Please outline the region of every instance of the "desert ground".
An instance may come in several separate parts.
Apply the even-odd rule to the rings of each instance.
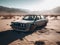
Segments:
[[[49,22],[48,20],[47,26],[46,26],[43,28],[34,32],[27,33],[29,32],[25,33],[22,32],[18,33],[13,31],[10,26],[11,22],[19,19],[20,21],[22,17],[17,18],[19,17],[17,15],[15,18],[9,19],[2,19],[2,17],[0,17],[0,45],[60,45],[60,17],[57,18],[59,19],[52,19],[55,17],[50,18],[49,16],[48,18]]]

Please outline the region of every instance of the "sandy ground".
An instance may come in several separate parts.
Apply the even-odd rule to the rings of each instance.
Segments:
[[[49,20],[46,27],[42,29],[35,32],[29,33],[22,33],[22,32],[18,34],[18,33],[13,31],[13,29],[12,31],[10,26],[9,26],[11,22],[17,20],[17,16],[15,19],[1,19],[0,17],[0,45],[36,45],[36,43],[37,41],[42,42],[46,43],[44,44],[47,45],[60,45],[60,19],[56,20]],[[20,17],[20,19],[21,19],[21,18]],[[42,45],[42,44],[41,43],[41,45]]]

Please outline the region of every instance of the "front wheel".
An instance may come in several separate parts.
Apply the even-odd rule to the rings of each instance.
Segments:
[[[47,25],[47,21],[44,25],[45,27]]]
[[[36,27],[35,25],[31,25],[29,32],[30,31],[34,31]]]

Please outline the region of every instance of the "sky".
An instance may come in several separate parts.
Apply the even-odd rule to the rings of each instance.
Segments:
[[[0,0],[0,6],[3,6],[13,8],[26,9],[33,11],[48,10],[52,9],[59,6],[60,6],[60,0]]]

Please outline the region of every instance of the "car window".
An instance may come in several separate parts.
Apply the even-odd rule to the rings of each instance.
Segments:
[[[26,16],[22,19],[25,20],[34,20],[36,18],[33,16]]]
[[[41,19],[41,16],[33,15],[29,15],[31,16],[25,16],[23,20],[37,20]]]
[[[25,15],[24,19],[28,19],[30,17],[26,16]]]
[[[41,15],[41,19],[44,19],[46,17],[42,16]]]

